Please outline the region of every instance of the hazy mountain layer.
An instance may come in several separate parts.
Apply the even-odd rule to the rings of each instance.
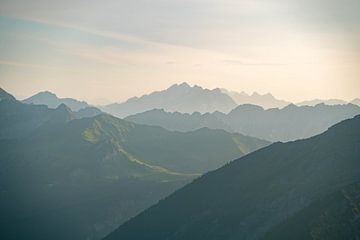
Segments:
[[[209,112],[220,111],[227,112],[236,106],[236,104],[231,97],[226,94],[222,93],[220,89],[208,90],[210,89],[204,89],[198,86],[191,87],[186,83],[179,84],[181,85],[176,84],[163,91],[157,91],[139,98],[135,97],[128,100],[122,103],[116,103],[105,106],[100,109],[117,117],[124,117],[156,108],[162,108],[168,111],[177,111],[185,113],[192,113],[196,111],[204,113]]]
[[[270,93],[262,95],[255,92],[251,95],[249,95],[245,92],[241,92],[229,91],[225,89],[221,89],[221,91],[225,93],[231,97],[237,104],[238,105],[248,104],[257,105],[262,107],[266,109],[271,108],[282,108],[290,104],[291,103],[283,100],[276,99],[271,93],[270,95]]]
[[[274,227],[305,209],[330,194],[334,194],[350,184],[360,182],[360,115],[352,119],[344,121],[332,127],[323,134],[304,140],[286,143],[277,143],[245,156],[217,170],[206,174],[135,217],[124,224],[106,238],[106,240],[121,239],[144,240],[155,239],[160,240],[191,239],[224,239],[260,239]],[[350,222],[354,220],[354,214],[343,215],[341,211],[342,205],[341,200],[333,210],[337,212],[331,214],[344,216]],[[325,223],[317,232],[321,234],[329,227]],[[351,205],[355,215],[359,216],[356,205]],[[345,230],[346,226],[338,225],[341,231]],[[316,239],[327,239],[326,234]],[[349,199],[357,199],[357,193]]]
[[[231,134],[221,130],[202,129],[186,133],[168,131],[162,128],[135,124],[104,114],[89,118],[76,119],[75,114],[63,104],[56,109],[50,109],[43,105],[29,105],[14,101],[0,101],[0,133],[2,137],[0,141],[0,223],[3,229],[0,235],[0,239],[99,239],[123,222],[205,171],[219,167],[229,161],[268,144],[268,142],[237,134]]]
[[[50,108],[57,108],[59,105],[64,104],[74,111],[77,111],[83,108],[90,107],[87,103],[83,101],[79,101],[75,99],[69,98],[60,98],[58,97],[53,93],[46,91],[44,92],[40,92],[36,94],[35,95],[23,100],[22,102],[29,104],[34,104],[38,105],[43,104],[41,105],[46,105]]]
[[[236,132],[255,137],[272,141],[287,141],[310,137],[323,132],[332,125],[345,119],[350,118],[360,113],[360,107],[352,104],[331,106],[320,104],[313,107],[307,106],[298,107],[292,104],[284,108],[280,109],[275,108],[266,110],[259,106],[251,105],[240,105],[227,114],[218,112],[202,114],[198,113],[188,114],[172,113],[157,109],[134,115],[125,118],[132,122],[163,127],[170,130],[189,131],[204,127],[215,129],[223,129],[230,132]]]
[[[327,105],[336,105],[347,104],[347,102],[343,100],[339,99],[326,99],[328,100],[320,99],[312,99],[314,100],[303,101],[296,104],[296,105],[301,106],[315,106],[315,105],[323,103]]]

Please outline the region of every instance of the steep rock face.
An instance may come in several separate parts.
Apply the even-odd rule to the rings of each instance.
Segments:
[[[176,84],[163,91],[157,91],[147,95],[138,98],[136,97],[130,99],[125,102],[111,104],[103,107],[102,110],[118,117],[125,117],[134,114],[154,109],[164,109],[171,112],[176,111],[184,113],[188,113],[199,112],[203,113],[208,112],[213,112],[217,110],[227,112],[236,106],[236,103],[227,95],[223,93],[218,89],[208,90],[210,89],[204,89],[198,86],[191,87],[186,83],[179,84],[181,85]]]
[[[352,119],[344,121],[332,127],[324,133],[308,139],[285,143],[276,143],[237,160],[215,171],[206,174],[124,224],[105,239],[131,239],[135,240],[162,239],[257,239],[261,238],[274,227],[308,206],[313,202],[346,186],[360,181],[360,115]]]

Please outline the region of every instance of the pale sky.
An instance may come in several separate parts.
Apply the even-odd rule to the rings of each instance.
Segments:
[[[278,98],[296,102],[316,98],[336,98],[350,100],[360,96],[360,0],[183,0],[60,0],[0,0],[0,86],[22,99],[42,90],[49,90],[61,97],[72,97],[97,104],[107,101],[121,101],[131,97],[166,88],[175,83],[186,82],[209,88],[219,87],[237,91],[266,93],[270,92]]]

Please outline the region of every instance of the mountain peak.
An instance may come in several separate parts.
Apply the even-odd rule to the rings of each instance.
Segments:
[[[268,93],[264,95],[265,97],[274,98],[274,96],[270,93]]]
[[[51,97],[58,98],[56,94],[49,91],[42,91],[38,93],[33,96],[42,96]]]
[[[187,82],[184,82],[180,84],[179,87],[187,87],[185,88],[191,87]]]
[[[261,111],[265,110],[260,106],[251,104],[244,104],[240,105],[231,111],[231,112],[235,112],[252,111]]]
[[[0,101],[5,99],[12,100],[16,100],[14,96],[13,96],[4,90],[5,89],[0,88]]]
[[[66,105],[63,103],[57,107],[53,113],[52,117],[50,122],[55,123],[61,122],[61,123],[70,121],[70,120],[74,119],[74,114],[70,108]]]
[[[168,90],[173,89],[180,89],[191,88],[191,86],[186,82],[182,82],[184,83],[178,84],[177,83],[172,85],[168,88]]]
[[[86,102],[75,100],[77,99],[67,98],[60,98],[55,94],[49,91],[42,91],[22,101],[23,102],[29,104],[42,105],[46,105],[50,108],[57,108],[59,105],[64,104],[72,110],[77,111],[81,109],[89,106]]]
[[[147,94],[135,99],[128,100],[122,103],[109,105],[102,107],[102,110],[115,116],[122,118],[153,109],[164,109],[165,111],[172,112],[191,113],[197,111],[202,113],[211,112],[218,110],[223,112],[227,112],[234,108],[236,104],[230,96],[217,89],[213,90],[205,89],[199,86],[190,86],[188,83],[184,82],[180,84],[175,84],[161,91],[157,91]]]
[[[257,97],[262,96],[260,94],[255,91],[254,91],[252,95],[250,96]]]
[[[71,110],[66,104],[62,103],[55,109],[58,110],[64,110],[72,112],[71,111]]]
[[[298,106],[292,103],[289,104],[282,109],[291,109],[298,108]]]

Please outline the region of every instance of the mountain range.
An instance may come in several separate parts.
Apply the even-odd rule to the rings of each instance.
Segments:
[[[212,89],[214,90],[205,89],[196,85],[192,87],[185,82],[181,84],[174,84],[167,89],[162,91],[157,91],[144,96],[131,98],[125,102],[121,103],[116,103],[105,106],[100,109],[103,111],[118,117],[124,117],[156,108],[162,108],[168,111],[177,111],[185,113],[191,113],[196,111],[205,113],[206,112],[212,112],[217,110],[226,112],[229,111],[236,106],[235,101],[230,97],[219,89]]]
[[[208,171],[217,168],[230,161],[269,144],[269,142],[239,134],[232,134],[224,131],[205,128],[185,133],[165,130],[164,128],[135,124],[103,113],[92,117],[79,118],[70,108],[63,104],[54,109],[43,105],[25,104],[15,100],[0,100],[0,211],[1,239],[100,239],[119,225],[191,180]]]
[[[157,109],[130,116],[125,119],[137,123],[157,126],[161,126],[169,130],[190,131],[203,127],[215,129],[223,129],[230,132],[236,132],[270,141],[290,141],[313,136],[322,132],[332,125],[345,119],[353,117],[360,113],[360,107],[352,104],[340,105],[331,105],[319,104],[315,106],[298,106],[291,104],[282,109],[274,108],[266,110],[259,106],[245,104],[235,108],[227,114],[219,112],[201,114],[197,112],[190,114],[185,114],[177,112],[173,113],[167,112],[161,109]]]
[[[246,240],[269,239],[358,239],[360,235],[359,209],[360,201],[360,114],[352,119],[346,120],[331,127],[325,132],[312,138],[285,143],[276,143],[247,155],[201,177],[172,194],[122,225],[104,240],[130,239],[135,240],[156,239],[160,240],[199,239],[213,240],[218,239],[242,239]]]
[[[326,99],[328,100],[320,99],[312,99],[314,100],[303,101],[296,104],[296,105],[301,106],[315,106],[315,105],[323,103],[327,105],[340,105],[349,103],[345,101],[340,99]],[[351,101],[350,103],[352,103]]]
[[[239,92],[216,88],[211,90],[196,85],[192,86],[185,82],[181,84],[175,84],[166,89],[161,91],[157,91],[138,97],[133,97],[122,103],[114,103],[98,107],[103,111],[115,116],[121,118],[155,109],[163,109],[168,112],[192,113],[196,112],[205,113],[212,113],[217,111],[227,113],[239,105],[251,104],[259,106],[265,109],[277,108],[281,109],[292,103],[287,101],[276,99],[271,93],[263,94],[259,94],[255,92],[250,95],[244,92]],[[64,103],[74,111],[77,111],[83,108],[90,107],[86,102],[77,100],[72,98],[59,98],[53,93],[47,91],[38,93],[22,101],[25,103],[32,104],[42,104],[46,105],[50,108],[55,108]],[[347,102],[343,100],[335,99],[324,100],[320,99],[305,101],[295,104],[298,106],[314,106],[323,103],[327,105],[344,105],[350,103],[360,106],[360,99],[355,99],[351,102]]]
[[[256,92],[250,95],[244,92],[229,91],[225,89],[221,89],[221,91],[225,93],[231,97],[236,103],[238,105],[248,104],[257,105],[262,107],[266,109],[273,108],[282,108],[292,103],[282,100],[276,99],[273,95],[269,93],[265,94],[262,95]]]
[[[61,98],[57,97],[57,95],[48,91],[43,91],[45,92],[40,92],[28,98],[23,100],[22,102],[28,104],[42,105],[46,105],[50,108],[56,108],[60,105],[63,104],[67,105],[70,109],[74,111],[78,111],[83,108],[90,107],[86,102],[77,100],[72,98]]]

